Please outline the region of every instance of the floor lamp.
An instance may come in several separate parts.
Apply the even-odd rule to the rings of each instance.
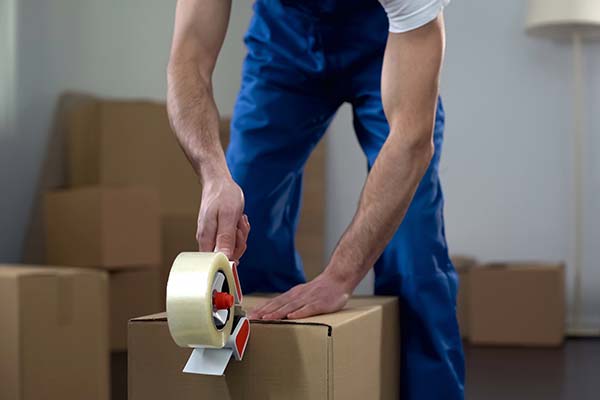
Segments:
[[[585,104],[584,100],[583,43],[585,39],[600,38],[600,0],[529,0],[529,10],[526,24],[527,32],[532,35],[554,38],[571,38],[573,50],[573,117],[574,199],[574,254],[573,265],[574,269],[573,292],[572,325],[568,332],[573,335],[585,335],[599,333],[586,330],[582,325],[582,315],[583,294],[582,290],[583,268],[582,260],[583,250],[583,161],[585,141],[584,112]]]

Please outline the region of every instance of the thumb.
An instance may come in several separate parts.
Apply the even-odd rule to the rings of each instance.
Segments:
[[[236,243],[237,219],[235,213],[231,212],[223,211],[218,214],[218,222],[216,238],[216,244],[215,251],[224,253],[228,260],[232,258]]]

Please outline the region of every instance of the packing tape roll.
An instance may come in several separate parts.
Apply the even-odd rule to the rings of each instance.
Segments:
[[[197,347],[222,348],[226,343],[231,333],[234,313],[234,305],[230,308],[226,323],[219,329],[214,319],[213,296],[213,286],[219,272],[224,275],[226,284],[222,289],[232,295],[234,294],[235,286],[230,264],[226,256],[221,253],[208,253],[186,252],[178,255],[173,264],[168,278],[166,303],[168,326],[172,337],[179,347]]]

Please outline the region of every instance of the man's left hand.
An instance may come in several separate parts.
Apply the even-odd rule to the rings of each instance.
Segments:
[[[270,300],[262,306],[250,312],[248,316],[252,319],[298,319],[320,314],[331,313],[339,310],[343,308],[347,302],[354,288],[343,280],[326,271],[308,283],[298,285],[286,292]]]

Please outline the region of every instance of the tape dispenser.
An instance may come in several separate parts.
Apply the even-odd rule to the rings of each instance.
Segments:
[[[168,279],[166,304],[168,325],[171,336],[178,346],[193,348],[192,353],[182,372],[211,375],[222,375],[232,356],[238,361],[242,359],[249,339],[250,325],[241,306],[242,294],[236,267],[224,254],[208,252],[185,252],[179,254],[173,263]]]

